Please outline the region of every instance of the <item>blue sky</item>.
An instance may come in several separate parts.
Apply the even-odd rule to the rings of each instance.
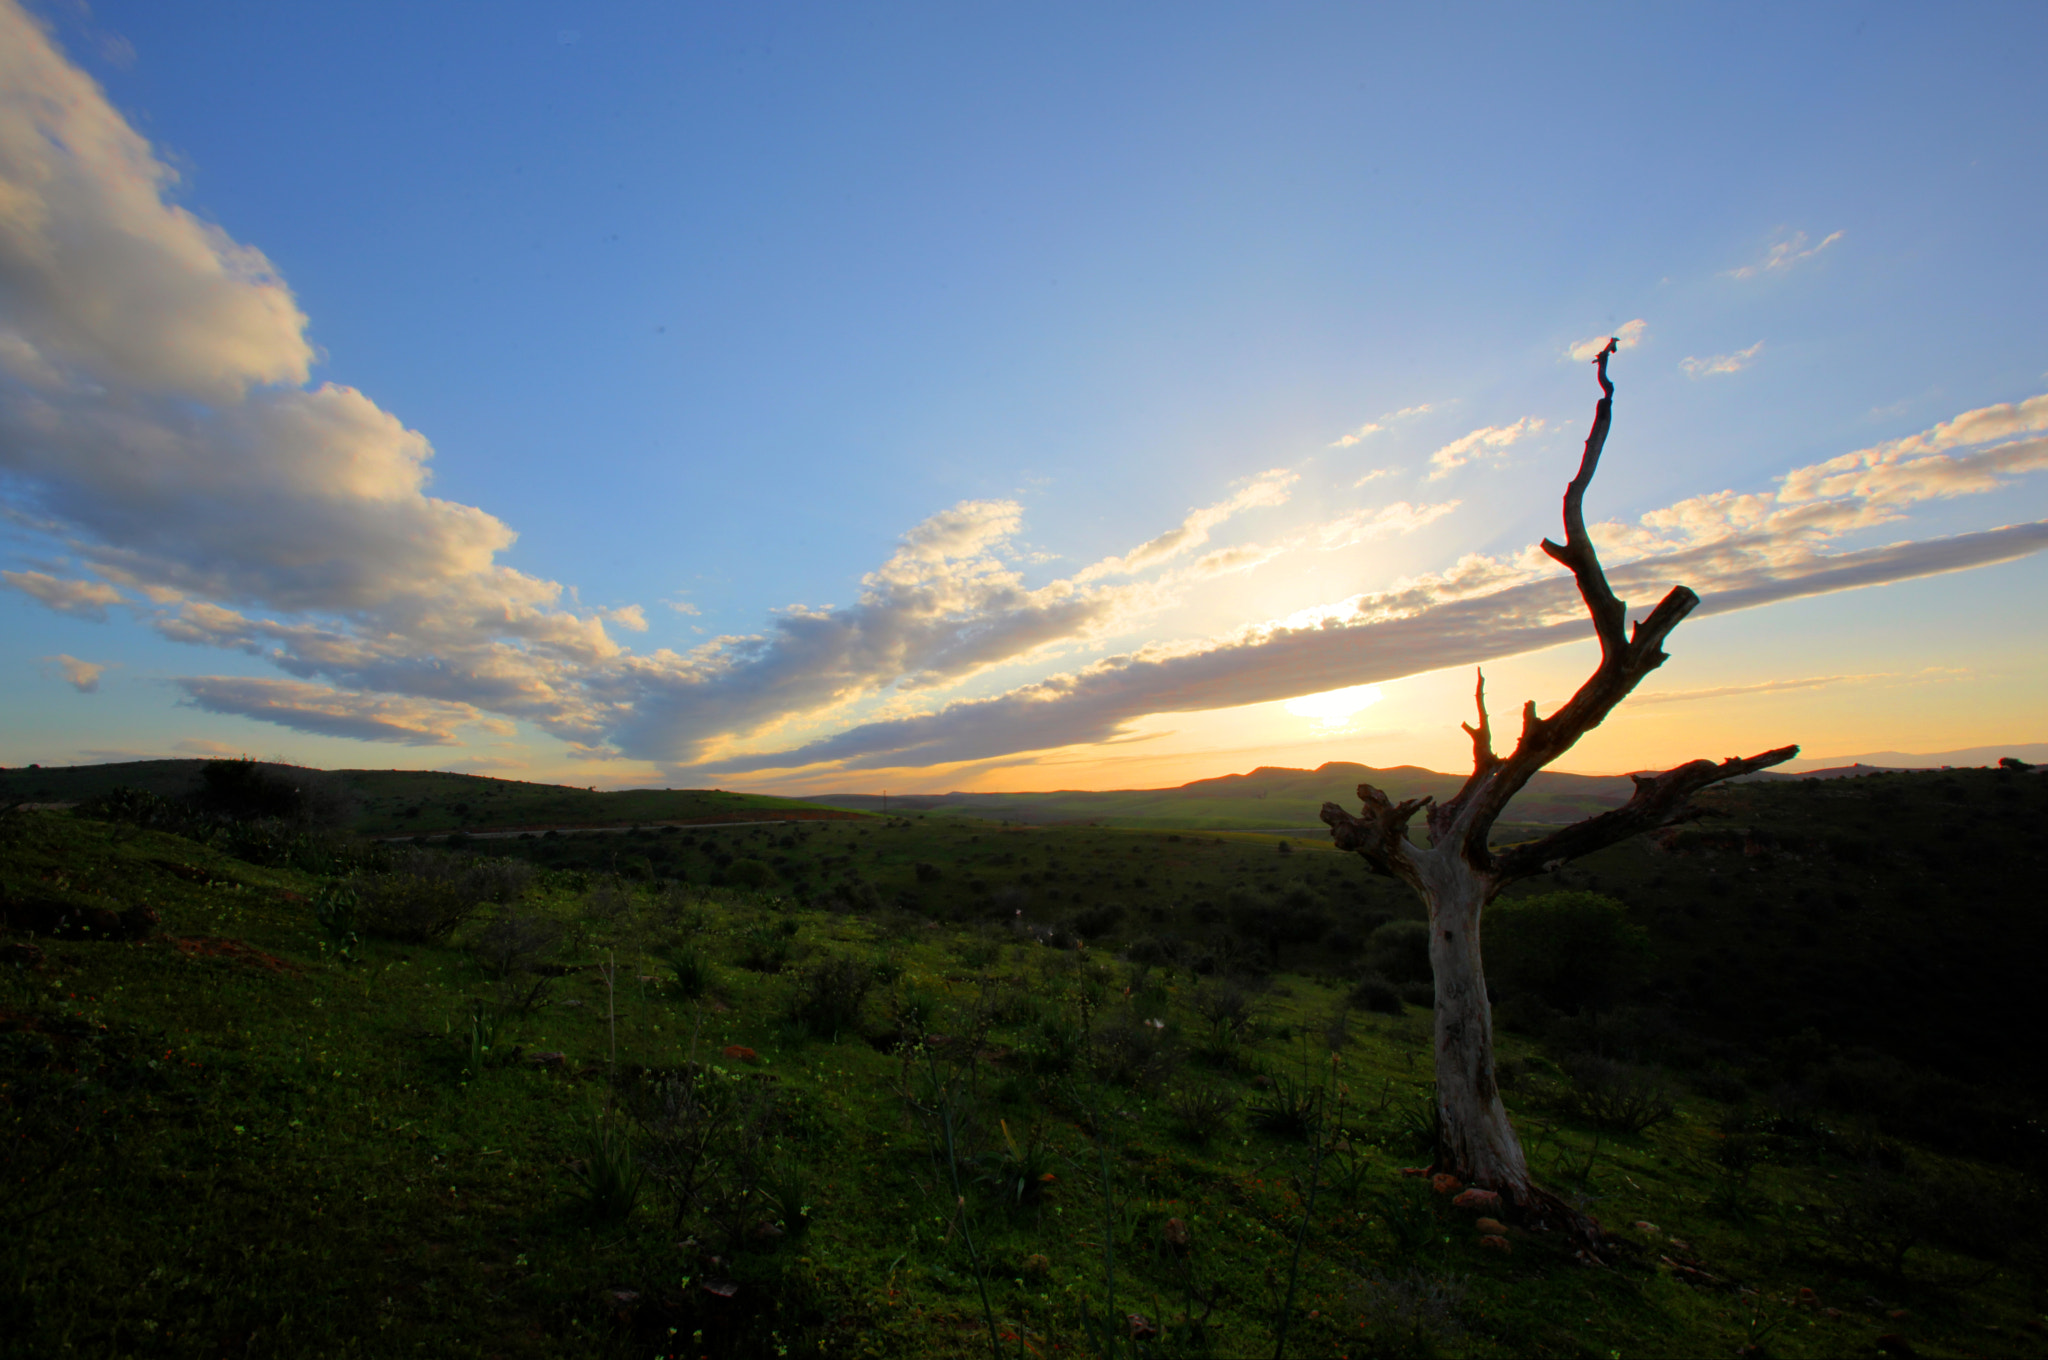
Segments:
[[[1812,755],[1943,750],[2048,739],[2040,723],[2048,407],[2040,7],[887,6],[0,4],[0,621],[0,763],[239,751],[329,766],[433,766],[575,782],[784,788],[1124,786],[1326,758],[1456,765],[1472,663],[1486,663],[1499,704],[1561,701],[1590,664],[1567,584],[1538,557],[1597,393],[1575,345],[1620,333],[1616,430],[1589,509],[1619,584],[1645,607],[1680,580],[1706,599],[1641,697],[1564,763],[1619,770],[1801,741]]]

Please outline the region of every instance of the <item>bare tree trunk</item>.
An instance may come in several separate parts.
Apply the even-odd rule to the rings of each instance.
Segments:
[[[1494,1189],[1517,1203],[1526,1198],[1529,1182],[1525,1158],[1499,1095],[1495,1072],[1492,1024],[1480,948],[1480,920],[1492,883],[1453,853],[1429,856],[1434,873],[1425,873],[1430,931],[1430,954],[1435,983],[1434,1043],[1441,1139],[1434,1169],[1449,1172],[1465,1182]]]
[[[1560,1227],[1596,1246],[1602,1238],[1597,1222],[1534,1184],[1496,1086],[1490,1007],[1481,956],[1481,919],[1485,907],[1506,885],[1639,833],[1687,817],[1686,800],[1699,788],[1796,757],[1796,745],[1724,762],[1695,761],[1660,774],[1634,776],[1635,793],[1626,805],[1494,854],[1488,836],[1498,816],[1533,775],[1570,749],[1666,659],[1660,644],[1699,602],[1691,590],[1679,586],[1630,630],[1626,604],[1612,592],[1585,527],[1582,501],[1598,465],[1610,425],[1613,391],[1606,369],[1613,342],[1594,360],[1601,391],[1581,464],[1564,497],[1565,544],[1543,540],[1543,551],[1572,571],[1601,645],[1601,662],[1576,694],[1547,719],[1527,703],[1516,748],[1505,759],[1494,752],[1481,674],[1476,697],[1478,724],[1464,728],[1473,742],[1474,770],[1457,794],[1442,805],[1427,797],[1396,803],[1372,785],[1360,785],[1361,816],[1329,803],[1321,811],[1338,848],[1359,853],[1376,872],[1404,880],[1423,898],[1428,910],[1436,1005],[1434,1023],[1439,1139],[1433,1170],[1500,1193],[1511,1215],[1530,1226]],[[1432,845],[1427,850],[1408,840],[1408,822],[1426,810]]]

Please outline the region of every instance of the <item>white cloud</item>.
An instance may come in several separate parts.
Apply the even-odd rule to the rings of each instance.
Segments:
[[[107,606],[120,603],[123,598],[119,590],[103,581],[56,578],[40,571],[0,571],[0,583],[29,595],[54,610],[97,620],[105,620]]]
[[[1429,459],[1433,469],[1427,480],[1439,480],[1455,469],[1481,457],[1495,457],[1526,436],[1541,432],[1546,426],[1541,418],[1526,416],[1509,425],[1476,429],[1436,450]]]
[[[1256,476],[1227,500],[1189,512],[1181,524],[1117,557],[1106,558],[1083,569],[1073,579],[1083,584],[1107,576],[1132,574],[1152,568],[1207,543],[1214,529],[1248,508],[1284,505],[1298,474],[1282,469],[1273,469]]]
[[[1763,347],[1763,342],[1759,341],[1750,347],[1727,355],[1713,356],[1704,359],[1689,356],[1681,361],[1680,368],[1691,378],[1697,379],[1704,376],[1737,372],[1747,367]]]
[[[187,703],[210,712],[246,717],[316,734],[419,746],[456,744],[455,729],[484,716],[469,706],[408,698],[350,693],[324,686],[284,680],[222,676],[185,677],[176,682],[188,695]]]
[[[1352,485],[1352,489],[1359,489],[1374,481],[1395,475],[1395,469],[1383,468],[1368,472],[1357,479]]]
[[[1808,249],[1806,245],[1808,238],[1804,232],[1796,232],[1792,236],[1771,245],[1761,261],[1728,271],[1729,276],[1738,279],[1748,279],[1767,273],[1784,271],[1816,256],[1843,238],[1845,233],[1839,230],[1830,234],[1819,243]]]
[[[59,654],[46,659],[57,664],[64,680],[80,693],[88,694],[97,692],[100,679],[107,667],[103,664],[89,662],[66,654]]]
[[[1639,318],[1625,323],[1610,334],[1604,334],[1588,338],[1575,343],[1568,348],[1567,356],[1574,361],[1591,362],[1612,339],[1621,351],[1631,350],[1640,344],[1647,329],[1647,322]]]
[[[207,401],[234,400],[254,384],[304,381],[314,352],[302,333],[305,319],[265,256],[167,200],[177,176],[108,103],[90,77],[60,56],[39,23],[11,0],[0,7],[0,285],[0,303],[13,329],[9,350],[54,369],[72,368],[124,388]]]
[[[646,632],[649,626],[646,619],[643,607],[637,604],[625,606],[603,611],[604,616],[618,625],[631,631]]]

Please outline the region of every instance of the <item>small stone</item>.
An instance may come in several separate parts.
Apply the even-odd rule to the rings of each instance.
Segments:
[[[1438,1173],[1431,1177],[1432,1189],[1439,1194],[1454,1194],[1462,1188],[1462,1183],[1457,1176],[1448,1173]]]
[[[1486,1235],[1479,1238],[1479,1245],[1482,1249],[1496,1251],[1503,1254],[1512,1254],[1512,1246],[1504,1236],[1494,1235]]]
[[[1024,1258],[1020,1267],[1021,1273],[1030,1278],[1042,1278],[1050,1271],[1050,1259],[1043,1254],[1034,1253]]]
[[[1136,1341],[1145,1341],[1155,1339],[1159,1333],[1158,1327],[1140,1313],[1127,1313],[1127,1322],[1131,1338]]]
[[[1823,1314],[1832,1320],[1839,1320],[1842,1316],[1842,1310],[1835,1307],[1827,1307],[1822,1310]]]
[[[736,1044],[725,1046],[722,1051],[725,1058],[732,1061],[741,1061],[754,1064],[758,1059],[758,1054],[752,1048]]]
[[[1481,1217],[1475,1221],[1475,1227],[1481,1235],[1505,1236],[1507,1232],[1506,1226],[1498,1220],[1491,1217]]]
[[[1400,1173],[1403,1177],[1418,1178],[1427,1177],[1430,1173],[1428,1167],[1408,1167],[1401,1169]]]
[[[1631,1224],[1636,1231],[1654,1234],[1660,1232],[1656,1224],[1646,1221],[1640,1220]]]
[[[1500,1207],[1501,1199],[1497,1192],[1477,1187],[1472,1187],[1462,1191],[1455,1197],[1453,1202],[1457,1207],[1471,1209],[1483,1208],[1494,1209]]]
[[[1187,1224],[1181,1218],[1176,1217],[1167,1219],[1163,1234],[1164,1242],[1168,1249],[1176,1254],[1184,1254],[1189,1248],[1191,1239]]]

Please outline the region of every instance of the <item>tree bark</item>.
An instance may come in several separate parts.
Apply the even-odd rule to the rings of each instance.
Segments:
[[[1528,1226],[1562,1228],[1594,1247],[1603,1239],[1598,1223],[1535,1184],[1497,1088],[1491,1017],[1480,947],[1483,909],[1510,883],[1687,816],[1687,798],[1702,787],[1786,761],[1799,753],[1796,745],[1719,763],[1697,760],[1660,774],[1635,776],[1635,794],[1624,806],[1495,854],[1489,844],[1490,828],[1532,776],[1571,748],[1667,658],[1660,645],[1699,601],[1693,591],[1678,586],[1631,631],[1626,628],[1627,607],[1610,588],[1585,527],[1582,506],[1609,432],[1614,388],[1606,373],[1614,340],[1594,360],[1601,392],[1578,472],[1564,497],[1565,544],[1543,540],[1544,551],[1572,571],[1602,647],[1600,663],[1578,692],[1550,718],[1540,717],[1533,702],[1523,707],[1521,736],[1510,756],[1495,755],[1481,673],[1476,694],[1477,725],[1464,727],[1473,742],[1474,770],[1457,794],[1441,805],[1426,797],[1397,803],[1371,784],[1358,786],[1361,816],[1329,802],[1321,813],[1338,848],[1360,854],[1376,872],[1404,880],[1422,897],[1428,912],[1435,991],[1434,1037],[1439,1137],[1432,1170],[1500,1193],[1510,1216]],[[1422,848],[1408,838],[1408,822],[1426,812],[1431,844]]]

